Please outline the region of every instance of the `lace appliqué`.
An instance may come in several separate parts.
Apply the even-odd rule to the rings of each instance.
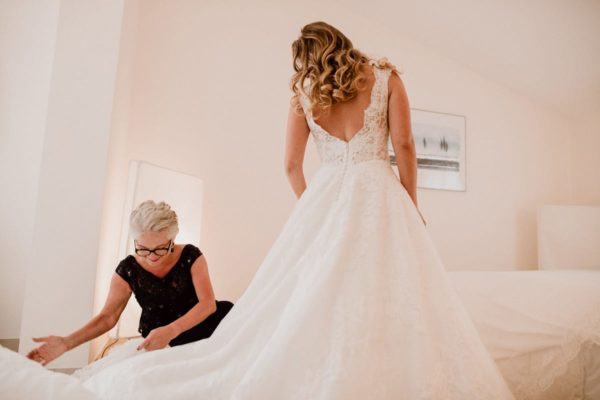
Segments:
[[[388,160],[388,154],[387,146],[388,140],[388,123],[387,116],[388,94],[388,80],[391,73],[391,69],[381,69],[372,61],[375,80],[371,93],[371,101],[364,113],[364,126],[347,142],[332,135],[315,122],[310,111],[308,99],[303,94],[300,98],[306,116],[307,122],[317,146],[321,162],[325,164],[343,164],[347,163],[354,164],[374,160]]]

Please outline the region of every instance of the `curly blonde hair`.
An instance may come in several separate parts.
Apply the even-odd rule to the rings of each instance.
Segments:
[[[334,27],[324,22],[320,21],[305,25],[302,29],[300,37],[292,43],[293,65],[295,72],[291,79],[291,88],[294,94],[292,100],[297,110],[301,110],[300,96],[305,95],[311,104],[306,105],[311,112],[317,109],[321,112],[326,112],[332,105],[353,99],[365,87],[367,79],[362,67],[370,62],[369,58],[353,46],[352,42],[344,34]],[[378,67],[397,69],[383,58],[377,62]]]

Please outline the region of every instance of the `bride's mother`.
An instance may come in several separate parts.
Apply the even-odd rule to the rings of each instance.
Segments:
[[[103,309],[80,329],[66,336],[49,336],[32,339],[43,344],[28,353],[27,357],[44,365],[70,350],[107,332],[115,326],[132,293],[142,308],[138,330],[145,339],[137,349],[153,350],[187,343],[209,337],[234,304],[227,301],[216,301],[210,279],[206,260],[199,249],[191,244],[175,244],[175,238],[179,230],[177,216],[168,204],[149,200],[142,203],[130,214],[130,227],[135,246],[135,254],[128,256],[119,263],[112,278],[109,293]]]

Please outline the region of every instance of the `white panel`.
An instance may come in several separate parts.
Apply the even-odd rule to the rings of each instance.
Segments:
[[[542,206],[538,212],[538,261],[539,269],[600,269],[600,207],[588,206]]]
[[[30,250],[20,332],[19,352],[24,354],[37,345],[30,338],[50,334],[65,335],[77,329],[92,317],[99,237],[116,73],[117,69],[123,6],[123,1],[100,2],[89,0],[61,0],[50,85],[32,242]],[[75,368],[87,364],[89,347],[88,343],[69,352],[50,364],[54,368]]]
[[[56,32],[60,5],[58,0],[40,2],[33,0],[3,0],[0,7],[0,177],[2,195],[0,199],[0,245],[12,251],[4,252],[0,267],[0,339],[15,339],[19,337],[26,280],[27,265],[32,243],[36,203],[42,154]]]

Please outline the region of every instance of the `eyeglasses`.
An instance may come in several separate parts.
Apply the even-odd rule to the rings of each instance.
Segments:
[[[134,241],[136,247],[135,248],[135,253],[140,256],[142,257],[146,257],[153,253],[157,256],[161,257],[165,255],[170,251],[173,244],[172,240],[170,240],[167,247],[159,247],[154,249],[140,248],[137,247],[137,243],[138,242]]]

